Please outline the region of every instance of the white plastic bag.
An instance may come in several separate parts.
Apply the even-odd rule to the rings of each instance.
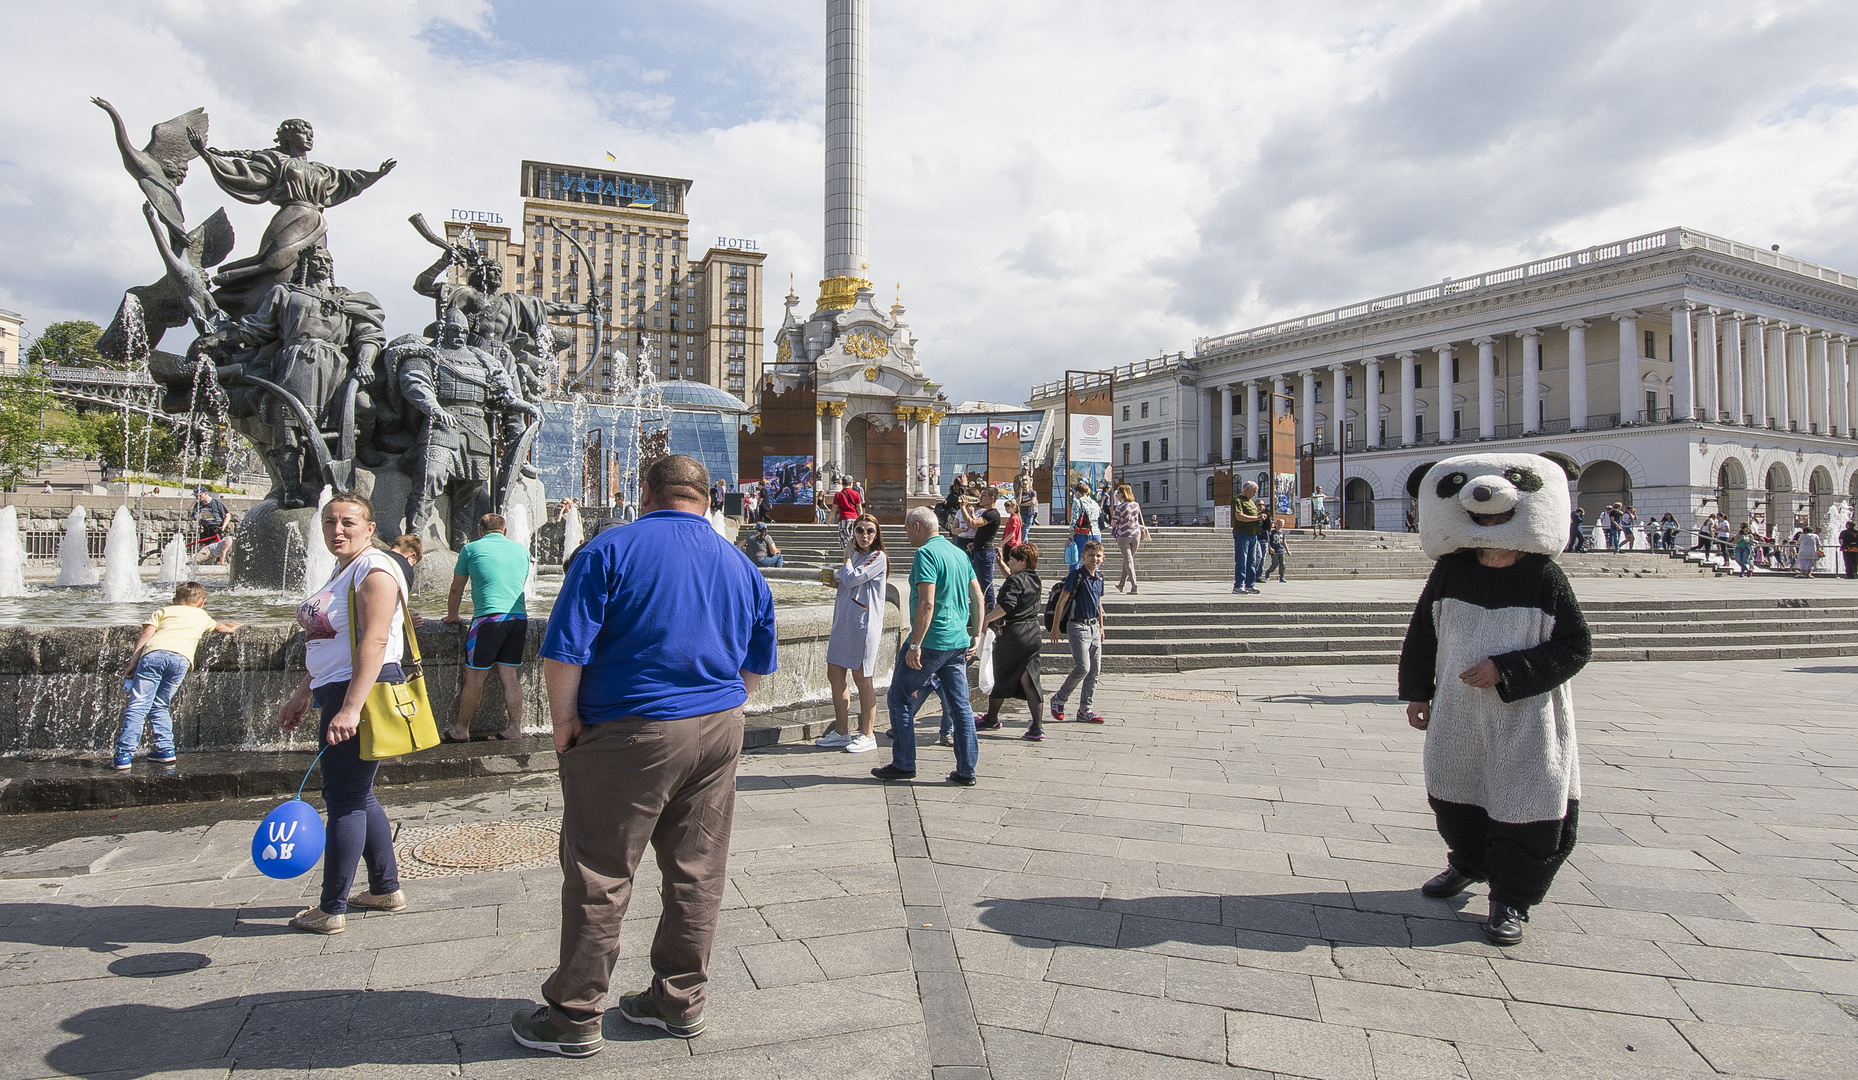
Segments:
[[[989,627],[982,635],[977,661],[979,667],[977,683],[981,692],[991,697],[994,687],[993,653],[995,632]]]

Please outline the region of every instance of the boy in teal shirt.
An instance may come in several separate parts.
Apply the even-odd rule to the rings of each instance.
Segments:
[[[442,734],[446,742],[470,741],[470,725],[481,700],[486,674],[494,666],[499,670],[507,716],[505,729],[490,738],[514,741],[522,737],[523,698],[519,674],[527,632],[524,592],[530,570],[530,551],[505,535],[506,521],[500,514],[484,514],[479,521],[480,538],[464,546],[456,562],[445,622],[455,624],[466,622],[459,611],[465,588],[468,582],[474,610],[465,637],[466,670],[455,723]]]

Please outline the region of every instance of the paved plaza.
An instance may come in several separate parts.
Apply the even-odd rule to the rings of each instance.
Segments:
[[[1858,729],[1850,705],[1858,665],[1842,660],[1592,665],[1576,682],[1586,788],[1580,845],[1520,946],[1500,951],[1481,938],[1482,890],[1448,903],[1421,898],[1415,887],[1443,864],[1420,782],[1420,734],[1407,728],[1386,667],[1273,668],[1105,680],[1106,727],[1060,724],[1044,745],[1019,741],[1023,711],[983,744],[977,788],[942,786],[948,751],[926,746],[919,785],[879,786],[866,773],[884,757],[781,747],[744,756],[724,922],[713,961],[708,1033],[687,1044],[609,1017],[603,1054],[573,1062],[518,1049],[507,1035],[509,1013],[535,995],[555,956],[559,873],[553,866],[409,879],[407,914],[352,916],[347,933],[327,939],[286,930],[320,875],[274,883],[253,873],[247,845],[267,802],[0,822],[0,836],[71,834],[0,856],[0,1080],[77,1074],[104,1077],[904,1077],[1097,1080],[1291,1076],[1339,1080],[1465,1078],[1853,1077],[1858,1065]],[[552,776],[397,792],[389,809],[403,840],[465,822],[549,821],[560,795]],[[644,986],[657,881],[648,870],[631,911],[615,992]]]

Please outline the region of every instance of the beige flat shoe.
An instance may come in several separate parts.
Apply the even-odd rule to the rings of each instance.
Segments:
[[[389,894],[379,895],[366,892],[355,894],[348,899],[348,906],[352,909],[358,908],[389,913],[396,913],[405,909],[406,901],[403,890],[397,889]]]
[[[332,915],[324,912],[318,907],[302,910],[289,922],[292,927],[300,930],[327,935],[339,934],[345,931],[345,915],[340,914]]]

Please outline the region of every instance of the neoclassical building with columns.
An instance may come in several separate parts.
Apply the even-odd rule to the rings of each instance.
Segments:
[[[1786,525],[1808,510],[1819,525],[1836,504],[1858,495],[1858,382],[1851,369],[1858,328],[1858,276],[1693,230],[1673,228],[1199,341],[1176,375],[1195,403],[1196,492],[1202,512],[1211,512],[1211,472],[1228,461],[1249,477],[1266,469],[1271,409],[1295,413],[1300,443],[1316,447],[1317,482],[1343,503],[1350,526],[1399,529],[1407,506],[1405,479],[1419,464],[1475,449],[1566,452],[1584,465],[1578,500],[1590,513],[1615,500],[1635,505],[1641,517],[1673,513],[1686,527],[1719,507],[1737,521],[1753,518]]]

